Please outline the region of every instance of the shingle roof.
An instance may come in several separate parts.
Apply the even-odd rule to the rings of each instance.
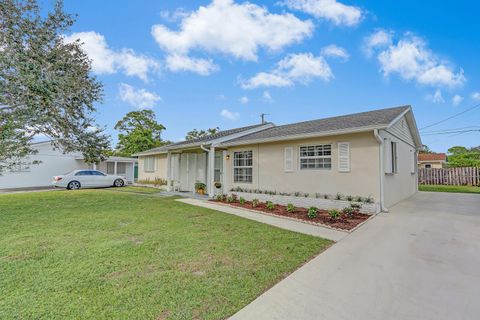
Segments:
[[[419,153],[418,157],[418,161],[446,161],[446,154],[444,153]]]
[[[274,139],[291,136],[314,134],[319,134],[334,131],[352,130],[367,127],[378,127],[387,126],[402,113],[410,108],[410,106],[401,106],[398,107],[371,111],[341,116],[308,121],[278,126],[277,126],[227,141],[223,145],[227,145],[251,141],[267,139]]]
[[[166,152],[169,150],[180,148],[184,148],[192,146],[197,146],[201,144],[207,143],[214,140],[231,135],[252,129],[262,126],[264,126],[268,123],[258,124],[244,127],[236,128],[225,130],[220,131],[214,134],[199,138],[191,140],[187,140],[178,142],[144,151],[136,154],[137,155]]]

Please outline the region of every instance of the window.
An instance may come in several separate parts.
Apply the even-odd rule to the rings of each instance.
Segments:
[[[87,176],[91,175],[91,171],[87,170],[83,170],[85,171],[80,171],[75,174],[75,176]]]
[[[430,169],[432,167],[431,164],[425,164],[425,168]]]
[[[253,167],[253,160],[252,151],[243,151],[239,152],[234,152],[233,166],[234,172],[234,183],[252,183]]]
[[[91,171],[91,175],[98,176],[105,176],[105,174],[99,171]]]
[[[391,142],[391,156],[392,164],[391,162],[392,173],[397,173],[398,171],[398,167],[397,150],[397,143],[395,142]]]
[[[331,169],[331,144],[325,144],[324,145],[304,146],[300,147],[299,164],[300,162],[300,170],[319,169]]]
[[[114,164],[115,166],[114,162],[107,162],[107,174],[109,174],[113,175],[115,173]]]
[[[144,172],[154,172],[155,170],[155,157],[153,156],[146,156],[144,159]]]
[[[117,174],[126,174],[126,163],[122,162],[117,162]]]

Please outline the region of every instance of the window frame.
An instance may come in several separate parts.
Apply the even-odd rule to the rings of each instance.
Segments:
[[[303,171],[310,171],[314,170],[323,171],[328,171],[332,170],[333,166],[333,143],[320,143],[316,144],[300,145],[298,148],[298,170]],[[326,168],[325,167],[321,168],[302,168],[302,159],[329,159],[330,161],[330,167]],[[312,156],[302,156],[302,148],[314,147],[315,148],[319,146],[329,146],[330,148],[330,154],[328,155],[324,155],[320,156],[316,155]],[[316,152],[316,149],[313,151]],[[322,164],[325,165],[325,163]]]
[[[235,151],[234,150],[232,159],[233,181],[235,183],[252,184],[253,182],[253,150],[243,150],[241,151]],[[243,158],[244,161],[250,160],[252,164],[248,165],[237,165],[236,162],[236,155],[239,154],[246,154],[244,153],[250,154],[250,159],[247,158]],[[236,169],[238,169],[248,171],[249,168],[250,170],[250,175],[246,174],[243,176],[247,178],[242,180],[238,180],[237,177],[241,174],[236,174]],[[250,177],[249,181],[247,180],[248,176],[250,176]]]
[[[395,141],[390,141],[391,145],[391,166],[392,174],[397,174],[398,172],[398,143]]]
[[[143,170],[146,174],[147,173],[155,172],[156,163],[156,159],[155,155],[144,156]],[[153,160],[152,168],[150,171],[150,167],[148,170],[146,164],[147,163],[147,159],[149,159],[152,158]]]

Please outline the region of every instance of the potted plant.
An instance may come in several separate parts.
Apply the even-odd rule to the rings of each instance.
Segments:
[[[216,189],[220,189],[222,186],[222,184],[221,183],[217,181],[217,182],[214,183],[214,185]]]
[[[195,182],[195,189],[196,193],[203,195],[205,194],[206,184],[201,182],[197,182],[196,184]]]

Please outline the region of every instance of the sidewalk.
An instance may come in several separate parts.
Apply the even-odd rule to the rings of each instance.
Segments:
[[[259,213],[252,212],[247,210],[217,204],[202,200],[187,198],[185,199],[177,199],[177,201],[197,206],[208,208],[219,211],[235,215],[252,220],[278,227],[284,229],[297,232],[315,236],[335,241],[339,241],[349,234],[348,232],[340,231],[324,227],[312,225],[300,222],[293,221],[291,220]]]

